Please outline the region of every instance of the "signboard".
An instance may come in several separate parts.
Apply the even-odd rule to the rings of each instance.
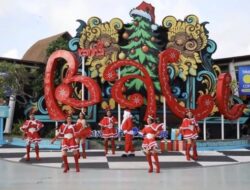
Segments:
[[[0,106],[0,145],[4,143],[3,134],[3,121],[4,119],[2,118],[7,118],[9,114],[9,106]]]
[[[250,95],[250,66],[240,66],[239,69],[238,73],[239,89],[239,94],[242,95]]]
[[[7,118],[9,114],[9,106],[0,106],[0,118]]]

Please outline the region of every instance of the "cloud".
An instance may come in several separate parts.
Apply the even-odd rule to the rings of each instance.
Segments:
[[[19,54],[17,49],[11,49],[7,51],[2,54],[1,57],[5,57],[17,59],[19,58]]]
[[[4,16],[5,15],[10,11],[11,3],[11,2],[7,0],[3,0],[1,1],[0,12],[0,16]]]
[[[119,4],[115,4],[113,0],[102,1],[96,2],[98,1],[91,1],[85,2],[81,0],[77,0],[73,1],[61,1],[60,4],[52,3],[55,1],[52,1],[49,7],[46,7],[46,15],[42,15],[47,21],[50,27],[53,31],[60,32],[67,30],[73,35],[75,34],[75,31],[78,26],[77,19],[81,19],[87,22],[90,17],[96,16],[102,19],[103,22],[108,21],[115,17],[119,17],[125,22],[130,20],[129,12],[131,8],[127,9],[123,6]],[[131,4],[131,7],[135,6],[131,2],[127,2],[127,4]],[[114,6],[115,5],[115,9]]]
[[[117,17],[122,19],[124,23],[132,22],[132,18],[130,17],[129,13],[132,8],[136,8],[142,1],[141,0],[127,1],[121,0],[120,3],[116,3],[116,1],[112,0],[99,1],[95,0],[87,1],[79,0],[69,1],[65,1],[61,0],[59,4],[58,1],[49,1],[50,3],[46,2],[43,6],[40,6],[45,10],[37,12],[47,12],[41,16],[45,19],[49,26],[49,28],[58,33],[67,30],[73,35],[75,34],[75,31],[78,26],[77,19],[81,19],[85,21],[94,16],[101,18],[103,22],[111,20],[113,18]],[[192,13],[199,13],[198,9],[195,4],[191,4],[188,0],[177,0],[174,4],[167,0],[152,0],[147,2],[152,4],[155,8],[156,23],[161,25],[162,19],[166,16],[170,15],[174,15],[178,19],[184,19],[184,17]],[[32,8],[26,8],[27,11],[32,10],[33,5],[28,5]]]

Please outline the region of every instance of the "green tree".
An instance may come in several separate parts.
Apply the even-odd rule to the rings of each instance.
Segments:
[[[0,62],[0,98],[5,99],[7,95],[8,96],[10,95],[19,96],[33,98],[33,99],[38,97],[42,93],[43,89],[43,72],[37,69],[27,69],[24,65],[3,61],[5,62]]]
[[[64,39],[66,38],[60,37],[58,38],[54,41],[51,42],[46,50],[47,57],[49,57],[54,51],[59,50],[69,50],[68,45],[68,40]]]
[[[157,33],[151,29],[151,25],[152,27],[152,22],[145,18],[137,15],[133,16],[134,22],[126,27],[125,28],[126,31],[123,34],[123,38],[128,40],[128,44],[121,47],[127,58],[131,60],[134,60],[144,65],[152,79],[154,83],[155,88],[160,91],[160,85],[158,79],[157,72],[158,56],[160,49],[157,43]],[[138,79],[134,79],[126,83],[128,89],[133,88],[139,90],[145,85],[142,81]],[[141,73],[136,67],[124,67],[121,71],[121,75],[123,76],[131,74],[137,74],[141,75]]]
[[[29,74],[28,72],[23,65],[19,65],[17,64],[4,61],[5,62],[0,62],[0,87],[1,85],[0,92],[0,98],[5,98],[7,94],[18,95],[27,95],[24,91],[24,89],[25,85],[29,85]]]

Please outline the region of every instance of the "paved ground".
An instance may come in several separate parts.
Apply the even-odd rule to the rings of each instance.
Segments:
[[[187,168],[200,167],[213,166],[235,164],[241,163],[250,162],[250,149],[232,149],[234,150],[220,151],[198,151],[199,157],[198,161],[186,161],[185,157],[184,152],[167,152],[160,154],[159,158],[161,167],[162,169],[177,168]],[[138,151],[136,153],[136,157],[130,158],[122,158],[121,155],[124,152],[117,151],[115,155],[109,154],[105,156],[103,150],[88,150],[87,153],[87,159],[79,159],[80,166],[83,170],[87,168],[92,169],[119,169],[124,170],[128,169],[135,170],[146,170],[148,166],[146,159],[142,152]],[[64,165],[62,165],[61,152],[58,150],[47,150],[45,149],[40,151],[41,161],[35,161],[35,154],[33,150],[31,153],[31,159],[29,162],[25,161],[26,152],[25,148],[15,146],[5,145],[0,148],[0,158],[3,158],[5,160],[33,165],[60,168]],[[74,167],[74,160],[70,152],[69,159],[70,167]]]
[[[237,189],[244,190],[249,190],[250,184],[250,163],[219,166],[215,167],[204,167],[181,169],[163,169],[160,174],[153,173],[149,174],[144,170],[129,170],[85,169],[78,173],[71,170],[69,173],[62,173],[62,169],[34,166],[6,161],[0,158],[0,189],[7,190],[28,189],[45,190],[43,189],[56,190],[80,190],[84,189],[89,190],[136,190],[140,189],[147,190],[158,189],[181,190],[209,190],[213,189],[217,190],[233,190]]]

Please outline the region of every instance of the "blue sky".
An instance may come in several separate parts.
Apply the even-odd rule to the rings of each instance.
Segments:
[[[0,34],[1,38],[0,51],[0,57],[8,57],[21,59],[23,55],[33,43],[39,40],[62,32],[67,31],[73,36],[75,35],[75,30],[78,26],[77,19],[81,19],[86,21],[93,16],[98,16],[104,21],[108,21],[115,17],[119,17],[126,23],[131,22],[131,18],[129,15],[130,10],[140,4],[142,0],[0,0]],[[250,55],[250,0],[157,0],[147,0],[146,2],[151,3],[155,8],[156,24],[161,25],[163,17],[171,15],[182,21],[186,15],[193,14],[198,16],[201,22],[209,21],[207,28],[209,31],[209,37],[217,43],[218,48],[212,58],[220,58],[244,55]]]

